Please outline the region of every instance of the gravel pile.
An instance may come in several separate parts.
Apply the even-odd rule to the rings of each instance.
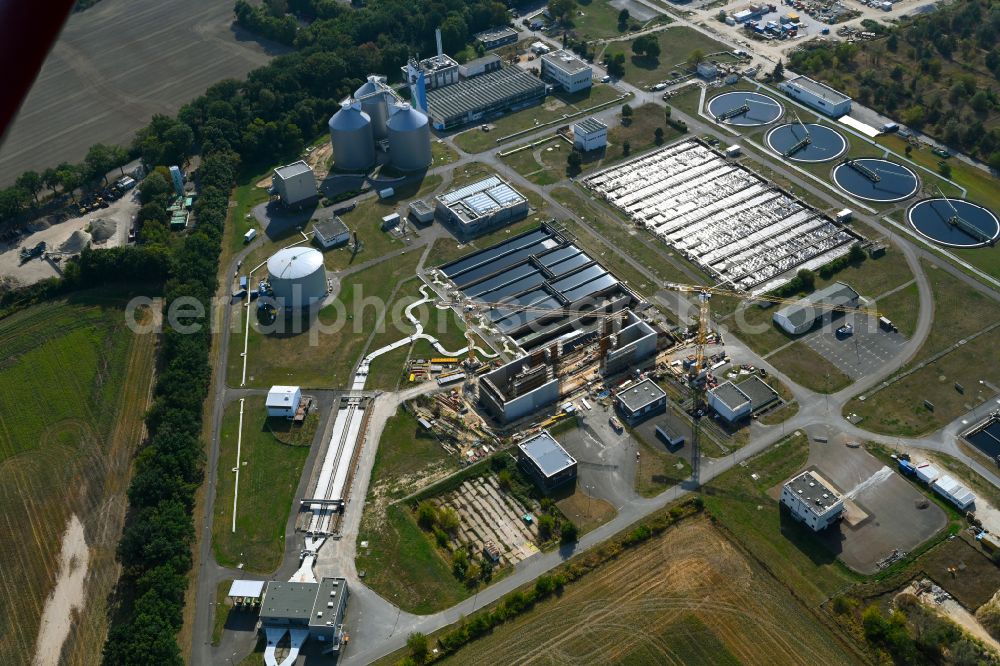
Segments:
[[[117,228],[117,222],[113,220],[108,220],[102,218],[94,221],[90,226],[90,231],[92,238],[95,243],[100,243],[105,241],[114,236]]]
[[[91,242],[92,238],[88,232],[81,230],[76,230],[60,247],[60,251],[71,254],[80,252]]]

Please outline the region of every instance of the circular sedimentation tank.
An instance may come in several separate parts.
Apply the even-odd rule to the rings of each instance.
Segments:
[[[1000,235],[1000,221],[993,212],[983,207],[965,200],[955,199],[935,198],[921,201],[912,206],[908,212],[908,221],[916,232],[936,243],[951,247],[967,248],[993,245]]]
[[[913,196],[919,188],[919,180],[914,171],[898,163],[876,158],[863,158],[844,162],[833,169],[833,179],[837,186],[849,194],[861,199],[883,203],[898,202]]]
[[[770,96],[754,92],[735,91],[721,94],[711,99],[707,105],[708,112],[719,122],[740,127],[751,127],[767,125],[781,118],[784,113],[784,108],[780,102]]]
[[[771,150],[787,159],[798,162],[815,163],[832,160],[841,156],[847,151],[848,145],[845,137],[835,130],[824,125],[814,123],[800,124],[795,122],[776,126],[768,132],[765,138],[767,145]]]

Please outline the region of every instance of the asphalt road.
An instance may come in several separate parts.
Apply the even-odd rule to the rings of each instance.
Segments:
[[[134,131],[146,125],[155,113],[174,115],[180,107],[223,78],[243,78],[249,71],[267,63],[270,57],[262,46],[233,29],[232,0],[104,0],[84,12],[72,14],[25,100],[0,149],[0,186],[8,185],[26,169],[41,170],[65,161],[79,162],[93,143],[129,145]]]

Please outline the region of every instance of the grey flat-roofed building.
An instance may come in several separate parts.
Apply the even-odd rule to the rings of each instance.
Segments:
[[[739,390],[750,399],[752,412],[756,412],[776,402],[780,401],[780,397],[774,389],[762,380],[755,376],[752,376],[747,379],[740,382],[736,385]]]
[[[783,485],[780,501],[788,508],[794,517],[804,523],[814,531],[819,531],[830,525],[841,516],[844,506],[843,498],[832,484],[815,471],[806,471],[794,477]]]
[[[272,180],[272,187],[273,193],[278,195],[282,203],[288,206],[295,206],[316,196],[318,192],[313,170],[302,160],[274,169]]]
[[[536,435],[518,444],[519,451],[518,460],[521,467],[535,482],[542,490],[547,492],[576,480],[577,471],[577,462],[545,429]]]
[[[518,42],[518,32],[509,26],[498,26],[500,27],[491,28],[476,34],[475,38],[488,50],[509,44]]]
[[[491,72],[438,89],[428,90],[427,95],[429,113],[433,126],[440,130],[448,130],[537,104],[545,98],[545,86],[543,82],[517,67],[507,67]]]
[[[495,175],[476,182],[445,193],[437,197],[436,211],[443,222],[450,223],[464,237],[476,236],[526,216],[529,210],[528,200],[505,181]]]
[[[662,413],[666,407],[666,393],[653,380],[646,378],[618,392],[615,396],[615,404],[619,412],[630,425],[635,425],[656,414]]]
[[[565,50],[558,50],[541,56],[542,65],[541,72],[542,78],[559,86],[567,93],[574,93],[592,87],[592,67],[574,54]]]
[[[409,215],[416,221],[422,224],[427,224],[433,222],[434,216],[434,207],[421,199],[413,200],[409,205]]]
[[[261,625],[266,628],[308,629],[309,636],[324,642],[332,641],[336,650],[343,635],[343,622],[348,594],[347,584],[345,578],[327,577],[318,582],[296,582],[268,581],[261,604],[260,613]]]
[[[337,215],[333,215],[323,220],[318,220],[313,223],[314,239],[322,248],[327,249],[339,246],[347,243],[350,239],[350,230],[342,220]]]
[[[608,129],[606,124],[592,117],[588,117],[576,123],[572,126],[574,143],[574,147],[585,152],[602,148],[607,145],[607,139]]]
[[[822,289],[816,291],[794,304],[783,307],[774,313],[773,321],[789,334],[797,335],[809,331],[818,319],[829,321],[837,311],[836,308],[843,307],[853,308],[858,306],[860,297],[859,293],[844,282],[836,282]]]
[[[637,367],[644,361],[655,355],[657,343],[657,333],[655,328],[629,310],[625,316],[622,327],[616,332],[612,334],[612,341],[602,361],[602,373],[609,375],[613,375],[628,369]]]
[[[752,411],[752,403],[750,397],[734,384],[727,381],[707,391],[709,405],[725,420],[731,423],[749,416]]]
[[[827,85],[805,76],[798,76],[778,84],[778,89],[795,99],[831,117],[838,118],[850,112],[852,99],[845,94]]]
[[[459,66],[459,72],[462,78],[465,79],[500,70],[502,67],[502,61],[498,55],[490,54],[467,62]]]

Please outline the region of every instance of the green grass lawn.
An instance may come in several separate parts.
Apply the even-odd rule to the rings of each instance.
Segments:
[[[809,445],[805,435],[796,433],[765,452],[749,460],[745,467],[736,467],[708,483],[702,491],[706,508],[715,520],[749,550],[758,561],[767,563],[769,570],[807,604],[817,605],[859,578],[839,562],[801,525],[782,518],[778,502],[769,494],[770,490],[796,473],[807,463]],[[758,474],[756,481],[750,474]]]
[[[919,435],[941,427],[972,407],[975,402],[974,396],[980,380],[1000,383],[1000,364],[993,362],[1000,332],[995,330],[973,340],[886,388],[867,396],[864,401],[855,398],[845,406],[845,413],[855,413],[865,418],[864,427],[875,432],[904,435]],[[949,273],[924,262],[932,288],[935,306],[934,320],[929,335],[914,360],[906,367],[911,367],[1000,319],[1000,305],[981,293],[970,288]],[[959,393],[953,385],[957,382],[967,387],[967,394]],[[924,400],[930,400],[935,407],[932,412],[923,405]]]
[[[371,478],[372,487],[381,487],[389,497],[397,499],[414,489],[416,479],[430,471],[445,469],[459,469],[456,460],[446,452],[437,439],[419,424],[416,417],[408,408],[401,406],[387,422],[380,438]]]
[[[619,26],[618,19],[620,9],[613,6],[606,0],[585,0],[576,6],[569,20],[570,28],[579,40],[588,41],[617,37],[631,31],[661,23],[668,23],[672,20],[662,15],[658,15],[647,22],[641,22],[636,19],[632,18],[623,26]]]
[[[768,361],[785,374],[794,382],[806,388],[821,393],[833,393],[850,385],[852,380],[824,357],[805,345],[798,343],[782,350],[768,357]]]
[[[609,85],[595,83],[592,87],[579,93],[569,94],[560,91],[547,96],[542,104],[507,115],[489,123],[493,128],[488,132],[482,131],[478,125],[459,134],[455,139],[455,144],[462,150],[468,153],[477,153],[496,148],[501,137],[571,116],[596,106],[603,105],[623,94]]]
[[[878,301],[876,307],[880,315],[889,318],[904,336],[911,337],[914,333],[919,313],[919,298],[918,285],[914,283]]]
[[[680,456],[667,453],[662,450],[662,446],[655,446],[648,442],[637,431],[631,430],[632,434],[639,446],[640,456],[636,469],[634,484],[635,491],[644,497],[653,497],[674,486],[686,480],[691,474],[691,468],[687,461]]]
[[[253,396],[245,400],[242,442],[240,446],[240,473],[236,517],[236,532],[232,531],[233,505],[237,443],[240,407],[239,400],[231,403],[225,408],[219,445],[219,462],[213,530],[213,548],[218,564],[232,568],[242,563],[244,570],[261,574],[271,573],[280,565],[285,548],[284,537],[286,523],[309,450],[309,446],[291,446],[281,443],[270,431],[263,396]]]
[[[451,163],[457,160],[459,156],[456,151],[439,139],[435,139],[432,143],[432,161],[431,168],[443,166]]]
[[[685,68],[684,64],[692,52],[699,49],[706,55],[717,52],[730,52],[729,47],[685,26],[676,26],[657,33],[658,40],[661,52],[658,58],[649,58],[645,56],[636,56],[632,51],[633,40],[609,45],[606,53],[624,53],[626,57],[625,72],[625,80],[640,88],[647,88],[670,77],[672,69],[682,73]]]
[[[251,321],[247,366],[247,386],[266,388],[275,384],[292,383],[306,387],[342,387],[348,382],[349,376],[395,285],[401,280],[414,275],[419,258],[419,252],[408,252],[390,261],[384,261],[345,278],[336,301],[322,309],[301,326],[301,332],[294,332],[295,320],[288,322],[279,318],[284,331],[268,333],[256,320],[256,308],[250,310]],[[241,377],[243,340],[242,308],[239,330],[234,332],[228,362],[229,384],[239,386]]]
[[[233,607],[230,602],[228,597],[228,593],[233,581],[232,579],[226,579],[219,582],[216,589],[214,614],[213,619],[212,646],[218,646],[221,640],[230,611]]]
[[[145,437],[143,424],[155,368],[156,334],[134,335],[126,325],[125,304],[133,294],[121,288],[92,289],[13,312],[0,319],[0,524],[7,526],[0,559],[0,615],[0,663],[20,663],[34,649],[43,609],[58,579],[60,546],[71,515],[77,516],[85,525],[89,558],[84,586],[88,612],[73,616],[72,633],[63,651],[63,660],[84,664],[99,650],[113,612],[108,601],[121,570],[115,555],[125,515],[114,507],[123,508],[136,450]]]
[[[468,589],[453,576],[449,565],[418,526],[406,507],[394,504],[387,507],[382,518],[377,520],[367,509],[362,519],[358,539],[359,543],[355,563],[364,583],[391,603],[410,613],[427,614],[449,607],[469,596]],[[368,548],[359,547],[362,541],[368,541]]]

